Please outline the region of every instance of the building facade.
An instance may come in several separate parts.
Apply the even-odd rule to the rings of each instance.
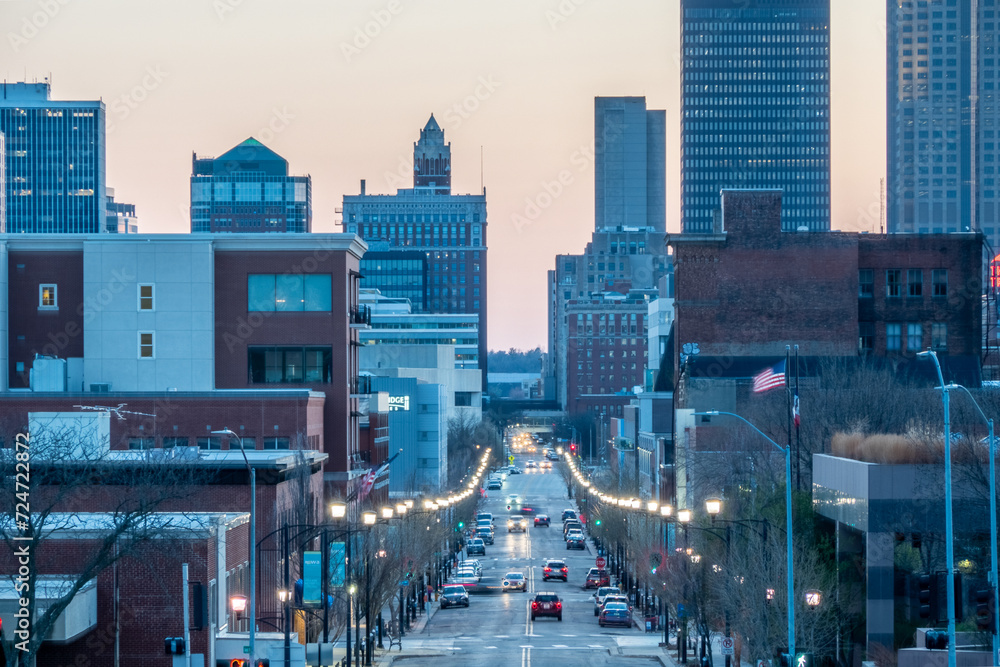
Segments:
[[[9,233],[99,233],[105,231],[106,153],[105,107],[103,101],[55,101],[50,99],[50,82],[40,83],[0,83],[0,132],[5,136],[6,208],[5,227],[0,230]]]
[[[387,243],[373,240],[361,261],[361,288],[367,290],[376,290],[385,297],[395,299],[408,299],[412,313],[422,313],[427,311],[428,259],[426,254],[419,251],[389,250]]]
[[[433,116],[421,132],[421,139],[414,146],[414,188],[399,189],[395,195],[368,195],[364,180],[359,195],[345,195],[343,201],[343,224],[348,233],[358,234],[367,242],[386,242],[390,251],[415,251],[423,253],[426,259],[426,313],[477,314],[479,318],[479,358],[485,382],[487,351],[487,224],[486,191],[478,195],[451,195],[450,144],[444,144],[443,133]],[[400,281],[412,280],[418,268],[409,264],[400,267]],[[385,281],[388,277],[384,272],[378,280]]]
[[[253,138],[249,138],[217,158],[192,156],[191,195],[191,232],[237,232],[241,233],[282,232],[305,233],[311,232],[311,176],[290,176],[287,161]]]
[[[711,232],[722,188],[781,188],[784,192],[782,229],[793,230],[804,227],[812,231],[830,230],[830,0],[751,0],[735,3],[731,0],[681,0],[682,95],[681,102],[681,230],[686,233]]]
[[[138,233],[137,220],[135,209],[135,205],[121,202],[114,201],[114,188],[106,188],[106,231],[110,233],[133,234]]]
[[[887,5],[887,226],[889,232],[936,233],[959,231],[982,231],[994,250],[1000,242],[1000,218],[996,182],[998,132],[1000,128],[1000,107],[996,106],[997,85],[1000,78],[996,40],[997,11],[992,2],[971,0],[915,2],[911,0],[888,0]]]
[[[622,227],[649,228],[661,232],[665,231],[666,210],[665,205],[665,110],[647,110],[645,97],[595,97],[595,230],[600,231]]]

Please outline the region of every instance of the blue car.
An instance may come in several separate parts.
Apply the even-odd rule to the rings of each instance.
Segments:
[[[632,623],[631,615],[627,607],[624,603],[609,602],[604,605],[599,617],[599,624],[602,628],[608,625],[623,625],[630,628]]]

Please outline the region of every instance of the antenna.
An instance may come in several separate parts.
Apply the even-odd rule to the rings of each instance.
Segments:
[[[880,179],[880,228],[879,233],[884,235],[885,231],[885,179],[884,177]]]
[[[95,406],[75,405],[74,407],[86,411],[98,411],[115,414],[119,421],[123,421],[126,419],[123,415],[127,414],[134,415],[151,417],[155,418],[156,414],[151,414],[132,411],[124,410],[127,404],[121,403],[117,407],[101,406]]]

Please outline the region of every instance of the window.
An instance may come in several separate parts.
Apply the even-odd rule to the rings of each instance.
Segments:
[[[864,353],[871,353],[874,349],[874,331],[875,327],[873,322],[859,322],[859,352]]]
[[[256,450],[256,441],[255,437],[251,437],[245,436],[240,439],[235,437],[230,436],[228,441],[230,450],[238,450],[241,446],[241,441],[243,449]]]
[[[248,312],[279,311],[318,311],[327,312],[331,311],[331,274],[305,275],[267,274],[249,274],[248,279]]]
[[[932,323],[931,328],[931,345],[932,349],[942,351],[947,349],[947,325],[944,323]]]
[[[922,297],[922,269],[909,269],[907,272],[907,293],[909,297]]]
[[[155,438],[129,438],[129,449],[136,450],[153,449],[155,446]]]
[[[250,382],[267,384],[278,383],[330,383],[332,371],[332,347],[259,347],[255,346],[248,348]]]
[[[921,351],[923,348],[922,333],[922,325],[918,323],[909,323],[907,326],[907,351]]]
[[[145,358],[150,359],[154,358],[154,336],[153,332],[139,332],[139,358]]]
[[[163,437],[163,448],[165,449],[177,447],[188,446],[189,441],[188,437]]]
[[[932,297],[947,297],[948,280],[947,269],[932,269]]]
[[[468,407],[472,406],[473,392],[455,392],[454,403],[455,407]]]
[[[897,323],[890,323],[886,325],[886,347],[887,351],[897,351],[901,350],[901,324]]]
[[[150,311],[154,310],[154,286],[151,284],[140,284],[138,287],[138,309],[141,311]]]
[[[289,439],[284,437],[263,438],[263,449],[268,450],[285,450],[289,449]]]
[[[859,298],[871,298],[874,294],[874,271],[871,269],[859,269]]]
[[[45,309],[56,310],[58,309],[57,295],[57,285],[53,284],[41,284],[39,287],[39,310]]]
[[[213,450],[221,450],[221,438],[213,436],[211,437],[201,437],[197,439],[197,445],[200,449]]]
[[[901,297],[901,269],[888,269],[886,272],[886,297]]]

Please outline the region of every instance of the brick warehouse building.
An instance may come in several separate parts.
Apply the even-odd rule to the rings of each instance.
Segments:
[[[674,247],[676,325],[673,358],[679,358],[684,343],[697,343],[701,353],[691,361],[691,376],[708,375],[711,367],[716,375],[733,377],[741,359],[753,359],[752,375],[785,354],[786,345],[797,344],[803,357],[855,357],[862,353],[885,357],[909,357],[931,346],[937,350],[944,367],[962,375],[964,382],[979,385],[979,357],[982,349],[981,304],[983,266],[982,237],[976,234],[875,235],[851,232],[782,232],[780,226],[781,190],[722,190],[722,215],[713,234],[673,235],[668,242]]]

